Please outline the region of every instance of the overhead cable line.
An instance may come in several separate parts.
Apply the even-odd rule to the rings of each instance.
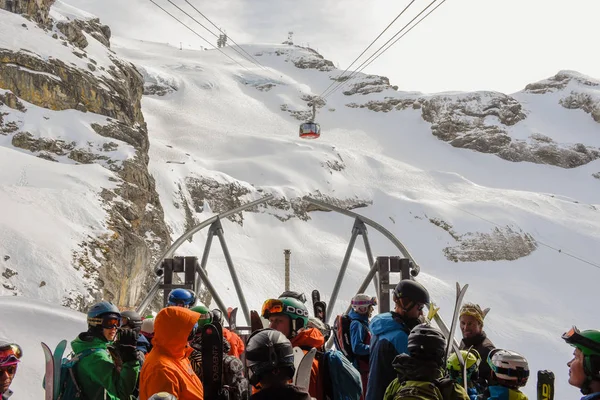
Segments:
[[[535,237],[536,242],[543,246],[577,260],[592,266],[600,269],[600,264],[598,264],[566,251],[560,248],[555,247],[545,243],[536,238]],[[500,228],[504,228],[505,227],[493,221],[480,216],[472,212],[466,210],[442,199],[436,199],[465,213],[473,216]]]
[[[152,3],[170,16],[189,30],[197,36],[199,37],[206,42],[211,46],[220,52],[225,56],[243,68],[251,72],[249,69],[230,56],[225,53],[219,48],[213,45],[213,44],[203,37],[197,32],[168,11],[162,7],[153,0],[148,0]]]
[[[325,92],[332,86],[341,79],[346,72],[357,62],[360,57],[364,55],[367,50],[372,47],[372,46],[391,26],[416,0],[412,0],[386,27],[363,51],[346,69],[333,80],[330,84],[318,97],[322,97]]]
[[[190,18],[195,22],[214,36],[214,37],[219,38],[219,35],[216,34],[192,16],[187,12],[180,7],[171,0],[167,0],[168,2],[174,6],[183,13]],[[231,47],[237,54],[244,58],[251,63],[255,64],[260,67],[262,67],[262,66],[253,61],[238,51],[235,47]],[[220,51],[224,54],[222,50],[217,47],[211,44],[212,46]]]
[[[430,11],[404,33],[388,46],[383,52],[378,55],[373,59],[367,63],[364,67],[360,69],[360,71],[364,70],[366,68],[380,56],[397,42],[403,37],[407,34],[423,20],[432,13],[446,1],[447,0],[441,0],[443,1]]]
[[[183,0],[189,5],[204,18],[221,33],[221,34],[226,35],[226,34],[205,15],[199,10],[188,0]],[[228,35],[227,34],[227,38],[243,52],[249,56],[257,64],[264,69],[268,71],[270,71],[269,69],[265,67],[257,60],[238,44],[231,38],[232,37]]]
[[[391,47],[391,45],[386,48],[378,55],[377,54],[383,49],[399,35],[413,22],[426,11],[434,4],[439,0],[434,0],[430,3],[410,21],[406,24],[395,34],[385,43],[378,49],[359,66],[357,70],[353,71],[346,80],[340,82],[323,97],[324,98],[328,97],[343,86],[366,67],[365,65],[375,57],[378,57],[386,51]],[[410,28],[409,31],[416,26],[442,4],[447,0],[442,0],[442,2]],[[396,43],[399,38],[393,42]],[[405,34],[409,32],[407,31]],[[404,35],[400,36],[403,37]]]

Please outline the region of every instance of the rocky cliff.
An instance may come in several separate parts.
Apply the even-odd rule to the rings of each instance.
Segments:
[[[377,112],[402,111],[408,109],[421,110],[422,119],[431,124],[431,134],[453,146],[496,155],[506,160],[516,162],[529,162],[552,165],[564,168],[575,168],[600,158],[600,149],[586,144],[570,141],[556,142],[543,132],[531,131],[529,127],[524,126],[527,122],[527,117],[530,112],[521,101],[526,100],[532,95],[556,98],[556,105],[569,110],[581,110],[589,114],[594,121],[600,123],[600,82],[571,71],[561,71],[555,76],[546,80],[528,85],[523,91],[511,96],[496,92],[483,92],[430,95],[403,93],[365,102],[351,102],[346,105],[351,108],[364,108]],[[348,90],[343,93],[349,95],[383,91],[381,83],[386,81],[385,76],[378,80],[370,76],[352,86],[361,90]],[[521,130],[520,135],[513,134]]]
[[[52,19],[47,15],[52,0],[27,1],[0,0],[0,8],[22,15],[42,25],[30,24],[26,18],[1,11],[0,46],[0,135],[4,135],[14,148],[45,160],[75,165],[98,164],[112,172],[114,187],[99,190],[107,216],[106,225],[108,232],[100,235],[92,233],[72,251],[72,267],[85,279],[87,292],[64,291],[61,302],[65,305],[82,309],[90,302],[100,298],[111,300],[122,306],[134,306],[145,292],[149,277],[148,270],[153,261],[171,241],[152,176],[148,172],[148,134],[141,108],[141,98],[145,88],[142,76],[132,64],[118,58],[110,49],[110,29],[97,19],[72,19],[53,12],[59,19]],[[70,137],[55,137],[43,128],[44,121],[51,124],[61,117],[47,116],[36,124],[31,123],[32,115],[39,112],[37,107],[67,113],[76,110],[82,115],[89,114],[89,123],[84,124]],[[18,47],[1,37],[18,33],[23,39]]]

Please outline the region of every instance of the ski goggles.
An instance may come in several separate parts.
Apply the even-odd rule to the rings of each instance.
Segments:
[[[1,347],[0,348],[0,367],[4,367],[13,365],[17,364],[22,356],[22,349],[19,345],[12,343]]]
[[[352,301],[352,305],[361,306],[367,305],[368,306],[375,306],[379,303],[377,303],[377,299],[376,297],[372,297],[372,298],[368,300]]]
[[[261,312],[261,316],[265,318],[269,318],[273,314],[278,314],[283,313],[284,309],[284,305],[282,301],[278,299],[267,299],[263,304]]]
[[[589,339],[582,335],[580,331],[577,327],[573,326],[571,329],[562,335],[562,339],[566,341],[568,344],[575,345],[580,345],[586,347],[595,352],[600,353],[600,344]]]
[[[529,377],[529,371],[522,368],[512,369],[497,366],[490,362],[488,364],[494,373],[498,374],[502,374],[512,378],[514,377],[519,382],[521,382]],[[489,361],[489,356],[488,359]]]
[[[121,318],[120,318],[113,316],[103,316],[101,324],[102,328],[107,329],[119,328],[121,325]]]

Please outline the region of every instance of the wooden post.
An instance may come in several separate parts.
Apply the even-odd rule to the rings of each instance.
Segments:
[[[284,249],[285,265],[285,291],[289,291],[290,289],[290,260],[291,250],[287,249]]]

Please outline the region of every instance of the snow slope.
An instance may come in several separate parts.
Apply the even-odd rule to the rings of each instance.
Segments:
[[[600,258],[598,243],[600,237],[599,182],[589,175],[600,170],[600,160],[572,170],[529,163],[512,163],[488,154],[454,148],[434,137],[417,109],[383,114],[344,106],[351,101],[381,100],[386,96],[411,96],[394,90],[364,95],[345,96],[338,90],[317,116],[324,132],[320,140],[306,141],[297,138],[298,121],[280,108],[285,103],[292,110],[307,111],[302,95],[321,93],[339,72],[296,68],[293,63],[298,57],[314,57],[310,51],[282,45],[256,44],[243,47],[268,68],[269,72],[246,63],[244,69],[216,51],[181,50],[165,44],[113,37],[113,51],[136,64],[150,83],[164,83],[176,90],[163,96],[146,96],[142,104],[151,139],[150,166],[174,239],[183,233],[187,222],[181,201],[195,202],[185,187],[186,177],[209,178],[223,184],[236,183],[250,191],[241,200],[250,201],[269,193],[288,198],[321,193],[341,199],[365,199],[373,204],[356,211],[384,225],[406,245],[421,266],[420,280],[427,286],[443,317],[449,320],[455,281],[471,284],[466,299],[492,309],[486,321],[486,331],[497,346],[522,352],[530,361],[531,370],[552,369],[556,374],[556,398],[575,398],[577,391],[566,384],[571,349],[559,338],[573,323],[582,328],[598,328],[596,316],[598,269],[566,254],[597,263]],[[283,289],[283,249],[292,249],[292,287],[305,292],[318,288],[327,302],[351,234],[353,220],[333,213],[311,213],[308,223],[295,218],[283,222],[266,213],[245,213],[243,225],[223,220],[226,239],[250,307],[259,308],[265,298],[277,296]],[[452,262],[445,257],[442,249],[459,244],[453,235],[429,221],[437,217],[451,225],[455,236],[475,232],[491,233],[494,228],[508,226],[534,236],[539,247],[529,256],[512,261]],[[597,146],[600,129],[582,110],[566,110],[549,97],[516,94],[527,100],[528,124],[544,124],[544,135],[564,139],[564,121],[581,135],[571,140]],[[343,311],[368,269],[364,248],[359,242],[346,273],[335,312]],[[214,240],[208,267],[209,275],[227,304],[239,305],[218,242]],[[80,328],[29,333],[29,321],[18,321],[13,331],[34,347],[38,341],[74,337]],[[15,199],[26,198],[38,209],[52,203],[13,194],[20,189],[11,168],[9,184],[1,187],[10,210],[23,206]],[[207,232],[201,232],[179,249],[178,255],[202,255]],[[370,229],[370,238],[374,255],[397,255],[397,249]],[[93,200],[80,199],[74,207],[77,216],[98,211]],[[24,398],[39,398],[38,393],[27,393],[31,383],[19,380],[14,383]],[[49,163],[29,157],[22,164],[44,163],[39,181],[48,181]],[[37,281],[32,276],[29,297],[48,299],[47,293],[37,292]],[[198,222],[212,216],[210,205],[193,216]],[[54,236],[40,234],[34,243],[61,242]],[[31,373],[41,381],[43,364],[36,361]],[[85,177],[91,188],[105,187],[109,183]],[[531,397],[536,397],[533,379],[524,390]],[[344,168],[338,171],[327,167],[336,161]],[[14,226],[15,220],[4,220],[0,227]],[[102,176],[100,166],[86,166]],[[39,196],[39,186],[27,189]],[[10,150],[17,163],[21,155]],[[229,47],[223,51],[237,59]],[[268,90],[258,90],[268,84],[275,85]],[[62,182],[51,186],[60,190]],[[63,244],[64,249],[78,241]],[[31,260],[38,264],[43,256]],[[15,240],[17,247],[26,241]]]

